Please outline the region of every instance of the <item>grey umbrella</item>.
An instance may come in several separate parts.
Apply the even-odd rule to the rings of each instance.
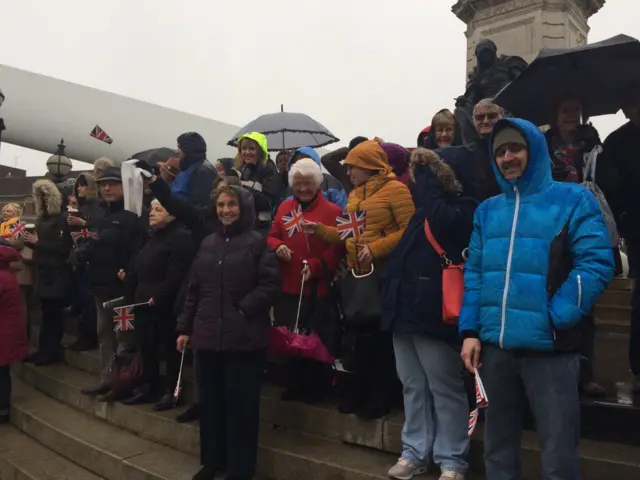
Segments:
[[[278,151],[286,149],[294,149],[306,146],[314,148],[322,147],[340,141],[327,128],[307,115],[301,113],[279,112],[280,113],[265,114],[252,121],[239,130],[227,144],[236,147],[238,138],[244,134],[255,132],[263,133],[267,138],[269,151]]]

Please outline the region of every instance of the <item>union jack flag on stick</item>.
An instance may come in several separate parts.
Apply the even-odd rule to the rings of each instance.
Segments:
[[[71,236],[73,240],[77,240],[82,239],[86,240],[93,239],[98,239],[98,237],[97,233],[95,233],[83,227],[80,231],[76,232],[71,232]]]
[[[96,125],[92,130],[90,134],[90,136],[102,142],[106,143],[110,145],[113,143],[113,139],[98,125]]]
[[[365,210],[360,212],[355,212],[338,216],[336,219],[337,229],[341,240],[359,236],[364,234],[366,225],[366,214]]]
[[[475,383],[476,402],[476,406],[474,410],[470,413],[468,429],[468,435],[471,436],[477,424],[479,413],[479,408],[486,408],[488,405],[488,398],[481,379],[477,370],[478,369],[474,369]]]
[[[113,320],[115,324],[114,331],[125,331],[134,330],[134,323],[135,317],[134,310],[135,306],[131,305],[132,306],[126,306],[118,307],[114,308],[114,313]]]
[[[25,224],[18,220],[16,222],[8,226],[9,233],[2,236],[5,238],[9,238],[20,239],[24,238],[25,229]]]
[[[302,228],[302,223],[304,219],[301,207],[298,205],[295,209],[291,211],[288,215],[284,215],[282,218],[285,228],[289,237],[291,237],[295,234],[303,231]]]

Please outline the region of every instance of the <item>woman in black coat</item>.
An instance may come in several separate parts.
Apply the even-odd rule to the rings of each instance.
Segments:
[[[158,411],[167,410],[173,407],[172,396],[179,372],[180,357],[174,346],[177,336],[175,332],[176,320],[173,307],[180,287],[187,274],[195,252],[196,245],[190,232],[170,215],[158,200],[152,200],[149,218],[151,235],[135,259],[133,271],[118,273],[125,280],[127,295],[135,303],[149,303],[135,308],[135,332],[142,359],[142,375],[141,384],[134,392],[132,396],[122,402],[130,405],[150,402],[157,399],[157,393],[162,392],[162,397],[153,409]],[[159,360],[158,349],[163,348],[167,365],[164,385],[159,385]]]
[[[402,380],[405,409],[405,427],[402,434],[403,452],[399,461],[389,472],[390,478],[407,478],[424,472],[432,457],[447,478],[462,478],[468,467],[466,456],[469,450],[467,397],[462,375],[463,367],[459,352],[456,322],[446,321],[442,313],[442,276],[443,260],[427,239],[425,231],[426,220],[432,233],[453,264],[462,264],[463,250],[467,247],[473,227],[473,216],[477,203],[475,199],[461,195],[462,189],[452,169],[431,150],[418,148],[411,155],[411,176],[416,185],[413,191],[416,210],[399,244],[389,258],[387,266],[387,276],[382,295],[382,328],[392,332],[398,377]]]
[[[71,269],[68,261],[72,247],[72,243],[66,219],[61,210],[62,204],[62,195],[54,183],[46,179],[40,179],[33,184],[33,192],[37,214],[35,233],[25,232],[25,244],[35,252],[33,258],[37,273],[36,290],[42,306],[42,322],[39,334],[39,348],[37,352],[27,357],[26,361],[31,361],[40,366],[49,365],[57,361],[63,332],[64,309],[68,302],[68,295],[71,284]]]
[[[264,371],[270,321],[269,311],[280,292],[279,266],[274,252],[267,247],[265,238],[253,229],[255,218],[253,197],[246,189],[236,186],[222,186],[215,192],[214,203],[221,228],[203,241],[190,273],[188,291],[183,313],[178,320],[178,350],[182,351],[190,343],[195,352],[198,365],[197,380],[201,398],[200,436],[202,469],[193,478],[197,480],[213,480],[216,474],[225,472],[227,477],[240,480],[253,478],[257,453],[260,393]]]

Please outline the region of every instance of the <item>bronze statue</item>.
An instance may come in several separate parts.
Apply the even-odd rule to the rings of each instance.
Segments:
[[[521,74],[528,65],[526,61],[520,57],[502,55],[498,57],[496,44],[488,39],[482,39],[476,46],[475,54],[477,61],[477,65],[469,75],[465,93],[456,99],[455,116],[462,131],[463,142],[467,144],[476,139],[477,135],[472,117],[474,106],[483,99],[495,97],[501,89]]]

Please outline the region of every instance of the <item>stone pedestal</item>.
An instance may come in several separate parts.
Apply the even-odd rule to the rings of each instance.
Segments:
[[[514,55],[520,56],[530,63],[542,48],[563,48],[586,44],[589,30],[587,20],[604,5],[605,0],[458,0],[451,10],[467,25],[467,74],[475,65],[475,46],[478,41],[485,38],[493,40],[497,44],[499,54]]]

